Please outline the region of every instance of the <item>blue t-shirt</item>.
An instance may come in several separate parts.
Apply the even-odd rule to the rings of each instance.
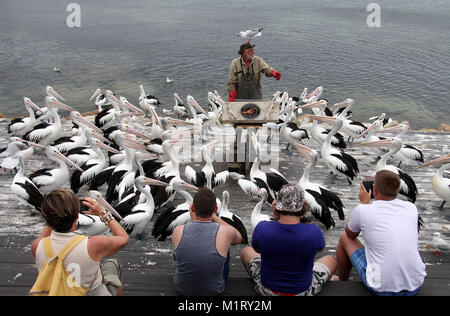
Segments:
[[[273,291],[284,293],[300,293],[309,289],[312,279],[314,261],[316,253],[325,247],[325,241],[322,233],[319,227],[314,224],[303,224],[301,223],[293,225],[281,224],[277,221],[261,221],[255,228],[252,237],[252,247],[261,254],[261,281],[263,286]]]

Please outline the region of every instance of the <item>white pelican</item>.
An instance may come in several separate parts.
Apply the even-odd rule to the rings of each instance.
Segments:
[[[172,111],[163,109],[163,113],[166,114],[176,114],[178,118],[187,116],[187,109],[183,102],[177,93],[174,93],[174,96],[175,104],[173,107]]]
[[[299,144],[295,146],[302,156],[309,162],[305,168],[302,176],[298,182],[298,185],[305,190],[305,199],[310,207],[310,213],[323,224],[324,224],[327,230],[335,226],[335,222],[331,215],[330,209],[336,210],[340,220],[345,220],[344,210],[344,206],[340,198],[334,193],[328,190],[323,186],[317,183],[311,182],[309,178],[310,169],[314,168],[319,158],[318,152],[305,146]]]
[[[334,122],[334,127],[328,134],[326,139],[322,145],[321,152],[321,157],[325,164],[330,170],[333,175],[341,174],[345,175],[350,185],[354,178],[358,175],[359,171],[358,164],[356,160],[350,155],[343,152],[331,146],[331,140],[334,135],[340,130],[343,124],[343,119],[340,117],[336,118],[325,116],[310,116],[314,119],[318,119],[322,121],[329,122]]]
[[[77,170],[84,171],[63,155],[55,148],[49,145],[46,149],[46,154],[48,159],[60,165],[56,168],[46,168],[38,170],[29,175],[30,180],[34,183],[41,193],[46,194],[56,189],[59,189],[69,181],[69,170],[67,166],[68,164]],[[35,146],[35,144],[29,143],[30,145]]]
[[[386,138],[376,136],[375,134],[383,125],[383,121],[385,117],[386,113],[382,113],[359,137],[361,137],[365,136],[366,138],[366,142],[372,142],[382,140]],[[386,153],[387,151],[386,149],[379,147],[370,147],[370,149],[378,156],[376,157],[380,157]]]
[[[191,220],[190,211],[190,205],[192,204],[193,200],[192,196],[186,191],[181,189],[183,188],[187,189],[198,190],[198,188],[178,178],[170,183],[174,190],[185,199],[185,202],[175,207],[169,207],[160,214],[156,220],[153,227],[152,236],[156,238],[160,241],[164,241],[167,237],[171,235],[173,231],[176,226],[184,224]]]
[[[338,115],[343,119],[343,125],[341,131],[342,133],[347,135],[350,136],[348,140],[353,139],[353,140],[359,137],[360,137],[360,135],[366,131],[367,127],[363,124],[361,123],[347,118],[347,114],[350,110],[354,103],[354,99],[348,99],[340,103],[340,104],[346,108]]]
[[[252,211],[251,216],[251,224],[252,230],[254,230],[258,223],[262,221],[271,221],[272,217],[266,214],[262,214],[261,212],[262,208],[267,201],[268,195],[267,191],[263,188],[259,189],[255,188],[258,189],[253,193],[257,193],[261,198],[259,202],[257,203]]]
[[[403,162],[408,165],[418,166],[424,162],[424,159],[422,151],[415,147],[407,144],[403,144],[401,149],[393,156],[393,160],[399,161],[398,168],[401,164]],[[401,132],[395,136],[403,140],[404,136],[407,132],[410,127],[406,124],[398,124],[400,125],[383,129],[379,129],[377,132],[379,133],[400,131]]]
[[[293,122],[290,122],[290,116],[293,112],[293,104],[287,106],[285,110],[288,115],[284,121],[281,125],[280,130],[280,138],[288,143],[286,149],[287,151],[290,145],[294,146],[298,143],[302,143],[303,138],[304,140],[309,138],[307,131],[305,129],[299,128],[297,124]]]
[[[58,138],[59,138],[62,132],[62,128],[61,121],[60,117],[56,111],[56,107],[70,111],[75,111],[74,109],[67,105],[59,101],[53,97],[46,97],[46,101],[48,112],[52,114],[55,122],[51,124],[43,122],[37,125],[31,130],[25,134],[23,138],[32,142],[38,143],[44,146],[46,146],[50,144]]]
[[[310,131],[311,137],[317,144],[322,145],[326,139],[328,134],[330,133],[331,129],[325,128],[320,124],[318,120],[314,120]],[[327,105],[327,101],[323,100],[309,103],[305,105],[301,106],[301,109],[312,109],[315,115],[325,115],[324,111]],[[347,146],[345,142],[344,137],[338,132],[332,136],[331,141],[331,145],[342,150],[346,148]]]
[[[100,88],[98,88],[94,93],[89,100],[90,101],[92,101],[95,97],[95,104],[98,108],[99,113],[103,110],[108,108],[108,109],[112,108],[112,104],[108,102],[104,93],[102,93]]]
[[[14,177],[11,185],[11,189],[18,201],[26,205],[31,206],[31,210],[35,209],[40,213],[43,196],[36,186],[29,178],[25,176],[25,165],[24,161],[25,157],[21,154],[18,158],[19,162],[19,169]]]
[[[217,143],[217,141],[202,146],[202,155],[205,165],[200,172],[196,172],[190,165],[186,166],[185,171],[185,176],[188,182],[198,187],[206,187],[211,190],[227,181],[228,177],[232,177],[234,179],[240,179],[245,177],[234,172],[230,172],[226,170],[216,174],[215,169],[214,171],[213,161],[211,153],[212,150]]]
[[[168,186],[168,184],[164,182],[153,179],[147,178],[144,176],[140,176],[135,179],[135,184],[137,189],[141,192],[141,196],[145,198],[145,202],[138,203],[128,210],[128,213],[126,214],[121,213],[123,220],[121,224],[130,236],[136,236],[140,239],[146,226],[152,218],[154,213],[155,207],[154,201],[153,197],[151,193],[151,186]]]
[[[21,136],[33,129],[33,127],[39,123],[35,116],[33,109],[38,111],[41,109],[28,98],[24,96],[24,104],[26,109],[29,114],[29,117],[20,118],[12,119],[10,124],[8,126],[8,132],[15,136]]]
[[[48,106],[45,106],[35,113],[37,118],[42,121],[47,121],[51,119],[53,115],[49,110]],[[46,86],[45,90],[46,94],[46,97],[53,97],[64,102],[66,102],[67,101],[50,86]],[[55,108],[56,112],[58,112],[58,108]]]
[[[407,197],[410,202],[415,203],[418,193],[416,185],[413,179],[409,175],[399,168],[395,166],[387,164],[387,161],[397,152],[401,149],[402,145],[402,141],[398,137],[393,139],[389,139],[372,142],[362,143],[359,145],[365,146],[390,147],[389,151],[383,155],[376,165],[376,171],[383,170],[388,170],[395,173],[400,177],[401,181],[400,192],[398,193]]]
[[[139,99],[139,104],[144,110],[146,114],[146,117],[148,117],[149,113],[151,107],[155,107],[159,105],[161,105],[160,101],[155,97],[151,95],[146,95],[146,94],[142,85],[139,86],[141,93]]]
[[[450,178],[444,177],[444,173],[446,170],[450,170],[450,154],[437,158],[426,163],[420,166],[419,168],[438,164],[444,164],[437,171],[434,175],[432,179],[432,187],[435,192],[443,201],[439,208],[442,210],[446,202],[450,202]]]
[[[244,244],[248,244],[248,236],[246,228],[241,219],[241,218],[234,214],[228,209],[229,201],[229,196],[230,196],[228,191],[223,191],[222,195],[222,199],[220,207],[217,212],[217,216],[233,227],[237,230],[238,230],[242,237],[242,243]]]
[[[261,146],[257,140],[256,136],[253,132],[252,138],[252,142],[256,152],[256,157],[251,168],[250,173],[250,181],[243,179],[238,180],[238,183],[244,192],[248,194],[252,195],[255,190],[252,184],[253,183],[259,188],[264,188],[268,193],[268,197],[267,201],[270,205],[276,198],[277,194],[283,185],[288,184],[287,180],[280,172],[273,168],[269,168],[271,172],[263,172],[260,168],[261,156]]]
[[[27,157],[31,156],[34,152],[34,147],[26,145],[20,138],[16,137],[11,137],[10,142],[7,147],[3,149],[0,154],[0,159],[2,159],[1,164],[0,162],[0,167],[6,169],[14,169],[20,164],[19,158],[20,156]]]
[[[70,180],[71,188],[74,193],[78,193],[79,189],[84,185],[88,183],[99,173],[107,167],[108,163],[106,158],[101,149],[102,148],[112,152],[119,152],[111,147],[102,143],[101,141],[96,139],[90,138],[90,145],[91,149],[95,151],[98,157],[90,159],[81,165],[80,166],[83,172],[76,170],[72,173]]]

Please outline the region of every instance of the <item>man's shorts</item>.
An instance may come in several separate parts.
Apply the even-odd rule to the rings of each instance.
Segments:
[[[101,266],[101,270],[103,277],[103,283],[106,287],[111,296],[117,296],[119,290],[122,284],[122,268],[118,260],[110,258],[102,261]]]
[[[350,259],[352,264],[359,276],[363,283],[369,290],[372,293],[379,296],[411,296],[415,295],[419,291],[420,287],[413,291],[389,292],[379,292],[375,290],[370,286],[368,284],[366,276],[367,266],[367,262],[364,248],[360,248],[353,253]]]
[[[312,282],[310,287],[307,291],[295,294],[295,296],[313,296],[320,292],[323,286],[328,280],[330,278],[331,274],[327,266],[321,263],[315,262],[313,268],[313,273]],[[247,271],[252,278],[255,284],[254,288],[258,295],[263,296],[279,296],[284,294],[278,293],[264,287],[261,282],[261,276],[260,272],[261,268],[261,257],[257,257],[251,260],[250,260],[247,266]]]

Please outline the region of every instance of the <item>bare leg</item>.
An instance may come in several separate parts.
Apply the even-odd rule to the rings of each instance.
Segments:
[[[260,254],[255,251],[252,247],[247,247],[243,248],[240,255],[242,263],[247,270],[248,262],[256,257],[260,257]]]
[[[350,272],[352,268],[352,265],[350,259],[353,253],[360,248],[363,248],[363,245],[356,239],[352,239],[348,237],[346,233],[343,233],[340,238],[339,241],[336,252],[337,263],[337,267],[339,274],[339,281],[347,281],[349,277]]]
[[[332,256],[330,255],[326,255],[328,256],[325,256],[316,261],[316,262],[321,263],[327,266],[331,274],[330,277],[331,280],[333,276],[333,275],[336,270],[337,266],[337,260]]]

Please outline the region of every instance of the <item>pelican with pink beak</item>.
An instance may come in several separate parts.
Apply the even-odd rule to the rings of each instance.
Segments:
[[[443,201],[439,208],[442,211],[446,202],[450,202],[450,179],[444,176],[444,172],[450,169],[450,154],[448,154],[435,159],[423,164],[419,168],[427,167],[434,165],[442,165],[437,171],[434,175],[432,179],[432,187],[435,192],[439,197],[443,199]]]

